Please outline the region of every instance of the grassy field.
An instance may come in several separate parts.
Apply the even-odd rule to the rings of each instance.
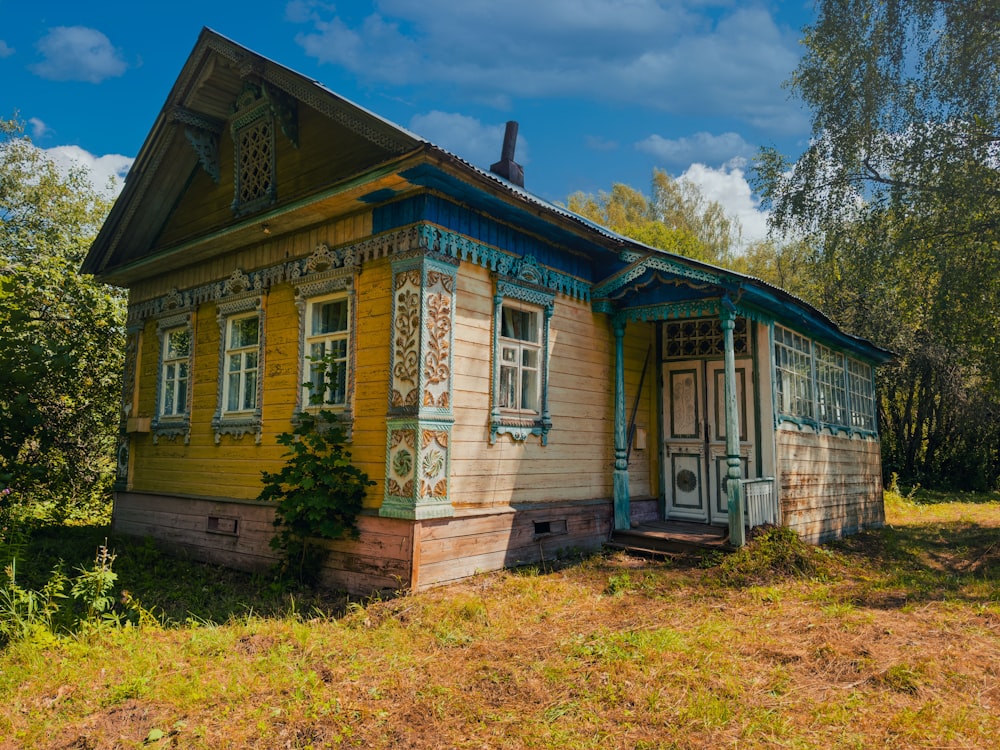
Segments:
[[[994,748],[1000,746],[1000,496],[889,495],[887,528],[816,549],[781,540],[758,542],[735,556],[652,561],[617,555],[589,558],[560,568],[496,573],[428,593],[361,602],[285,590],[266,580],[163,557],[152,545],[115,540],[117,581],[157,617],[138,626],[97,629],[87,634],[9,644],[0,655],[0,748],[11,748],[691,748]],[[98,529],[50,529],[35,535],[23,573],[37,587],[58,555],[72,566],[84,565],[105,533]]]

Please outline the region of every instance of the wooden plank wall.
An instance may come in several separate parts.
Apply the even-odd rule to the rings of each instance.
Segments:
[[[277,127],[275,135],[275,163],[279,205],[288,203],[328,187],[341,180],[385,159],[388,155],[384,150],[308,106],[300,105],[299,110],[299,148],[294,147]],[[216,184],[200,166],[195,169],[188,186],[156,242],[156,248],[164,248],[205,234],[235,222],[231,206],[234,199],[234,144],[228,128],[219,139],[220,182]]]
[[[262,436],[260,444],[255,444],[254,435],[222,435],[217,445],[211,423],[217,408],[219,367],[219,326],[214,302],[199,306],[194,316],[195,350],[191,394],[191,428],[189,444],[181,438],[161,438],[155,445],[151,434],[132,435],[133,470],[129,490],[168,494],[253,499],[261,492],[261,471],[277,471],[284,463],[285,448],[277,444],[278,434],[290,430],[296,395],[301,382],[298,357],[298,314],[292,284],[278,284],[265,295],[265,351],[263,363]],[[380,506],[385,457],[385,420],[389,349],[390,270],[388,260],[382,259],[366,264],[359,277],[357,293],[357,325],[364,333],[356,338],[356,370],[355,421],[351,452],[355,463],[379,484],[366,493],[365,507]],[[148,320],[144,328],[138,378],[138,417],[152,417],[155,413],[159,341],[154,320]]]
[[[776,442],[783,524],[789,526],[808,542],[818,543],[856,532],[864,528],[879,527],[885,523],[881,479],[880,447],[877,440],[819,433],[784,425],[778,428]]]
[[[129,303],[134,304],[164,295],[172,289],[186,290],[226,279],[238,268],[246,272],[275,265],[287,260],[309,256],[320,243],[333,247],[360,240],[371,235],[372,227],[372,211],[361,213],[318,224],[310,229],[284,236],[266,240],[235,251],[219,255],[200,263],[136,283],[129,290]]]
[[[549,358],[549,404],[553,425],[545,447],[535,435],[520,443],[503,434],[494,445],[489,444],[492,353],[493,283],[487,270],[464,262],[459,271],[454,347],[454,422],[451,459],[451,495],[456,509],[494,507],[522,503],[612,498],[614,459],[614,341],[607,316],[593,313],[589,304],[557,296],[550,331]],[[647,497],[655,494],[655,375],[651,365],[646,377],[636,423],[647,430],[646,450],[633,450],[630,468],[630,490],[633,497]],[[626,338],[626,402],[630,415],[646,352],[653,335],[650,324],[636,324],[628,326]]]
[[[200,560],[242,570],[258,571],[267,569],[279,559],[268,545],[274,534],[272,506],[254,503],[175,497],[165,495],[123,492],[116,495],[113,527],[120,533],[157,539],[168,547]],[[380,589],[397,590],[408,586],[410,579],[413,522],[382,518],[372,514],[364,514],[358,518],[359,539],[324,542],[330,552],[320,579],[326,586],[356,594],[367,594]],[[209,518],[227,520],[236,519],[238,533],[234,535],[209,532]]]
[[[453,518],[418,521],[415,531],[417,549],[414,558],[414,589],[418,590],[451,582],[483,572],[552,560],[569,553],[579,553],[596,550],[610,535],[612,523],[611,501],[580,501],[569,503],[537,503],[514,507],[500,508],[477,513],[467,511]],[[540,534],[536,523],[548,523],[553,532]]]

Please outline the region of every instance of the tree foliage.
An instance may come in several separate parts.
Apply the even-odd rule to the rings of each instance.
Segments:
[[[665,171],[654,169],[650,196],[625,184],[615,183],[609,192],[601,192],[596,195],[578,192],[568,197],[567,206],[570,210],[618,233],[635,239],[647,245],[720,265],[728,262],[739,240],[741,230],[737,221],[728,217],[720,204],[706,199],[693,183],[672,179]]]
[[[25,135],[17,121],[0,121],[0,486],[14,489],[8,496],[60,516],[106,500],[113,471],[113,457],[120,399],[125,301],[122,293],[78,273],[80,265],[110,206],[109,200],[94,190],[83,171],[62,172]]]
[[[821,0],[816,23],[805,30],[805,55],[790,81],[791,89],[811,108],[813,137],[806,151],[793,164],[771,148],[760,153],[755,186],[764,197],[775,226],[815,237],[816,303],[853,331],[899,353],[896,362],[882,371],[881,423],[886,471],[897,471],[908,481],[975,489],[994,488],[1000,475],[1000,350],[996,345],[1000,321],[1000,165],[1000,5],[982,0]]]

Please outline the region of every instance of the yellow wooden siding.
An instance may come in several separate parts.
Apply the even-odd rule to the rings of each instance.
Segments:
[[[451,461],[451,496],[456,508],[508,505],[512,503],[607,498],[611,497],[614,455],[614,339],[607,316],[593,313],[589,304],[557,296],[550,328],[549,353],[549,407],[553,423],[546,447],[533,435],[521,444],[502,434],[493,445],[488,444],[492,357],[493,283],[487,270],[464,262],[459,270],[453,379],[455,424],[453,430]],[[631,410],[650,336],[649,325],[629,325],[626,341],[627,410]],[[633,451],[630,471],[631,491],[638,496],[653,492],[650,477],[655,451],[652,430],[646,451]],[[650,405],[656,379],[648,372],[637,423],[652,428]]]
[[[351,450],[353,462],[377,483],[367,491],[364,503],[365,507],[374,508],[379,507],[384,494],[386,435],[386,414],[388,403],[390,323],[391,315],[391,267],[388,259],[381,259],[365,264],[358,280],[356,317],[357,331],[354,341],[356,354],[354,408],[354,426]]]
[[[372,216],[370,210],[361,213],[321,223],[308,230],[285,236],[267,240],[233,252],[223,254],[200,263],[135,283],[130,290],[130,303],[135,304],[164,295],[173,288],[185,290],[226,279],[237,269],[245,271],[272,266],[290,259],[307,257],[322,243],[335,247],[370,236],[372,229]]]
[[[817,433],[784,425],[776,434],[780,494],[783,522],[809,542],[818,542],[852,533],[864,527],[881,525],[884,521],[881,480],[880,448],[877,440]]]
[[[135,490],[168,494],[253,499],[261,492],[261,471],[276,471],[283,465],[285,448],[276,443],[277,436],[290,429],[298,390],[302,381],[299,369],[299,312],[294,300],[294,285],[285,283],[273,287],[265,296],[264,358],[262,364],[262,436],[259,446],[251,433],[238,438],[224,434],[217,445],[211,422],[218,406],[219,350],[220,329],[214,302],[199,306],[194,322],[195,358],[191,383],[190,440],[162,438],[155,445],[150,434],[133,435],[134,470],[130,487]],[[360,333],[356,338],[355,425],[350,449],[355,463],[381,484],[370,489],[365,500],[366,507],[379,507],[382,495],[381,479],[384,469],[386,396],[388,379],[389,261],[377,261],[367,265],[357,279],[357,322]],[[156,382],[159,357],[155,320],[149,320],[145,325],[138,388],[138,416],[155,417]]]

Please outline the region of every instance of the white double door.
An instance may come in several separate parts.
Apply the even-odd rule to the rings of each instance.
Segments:
[[[725,480],[728,474],[726,447],[725,381],[723,360],[666,362],[663,366],[664,444],[666,514],[668,518],[722,524],[728,523],[728,499]],[[738,359],[736,363],[736,390],[740,432],[740,450],[743,478],[750,476],[754,451],[755,418],[750,359]]]

